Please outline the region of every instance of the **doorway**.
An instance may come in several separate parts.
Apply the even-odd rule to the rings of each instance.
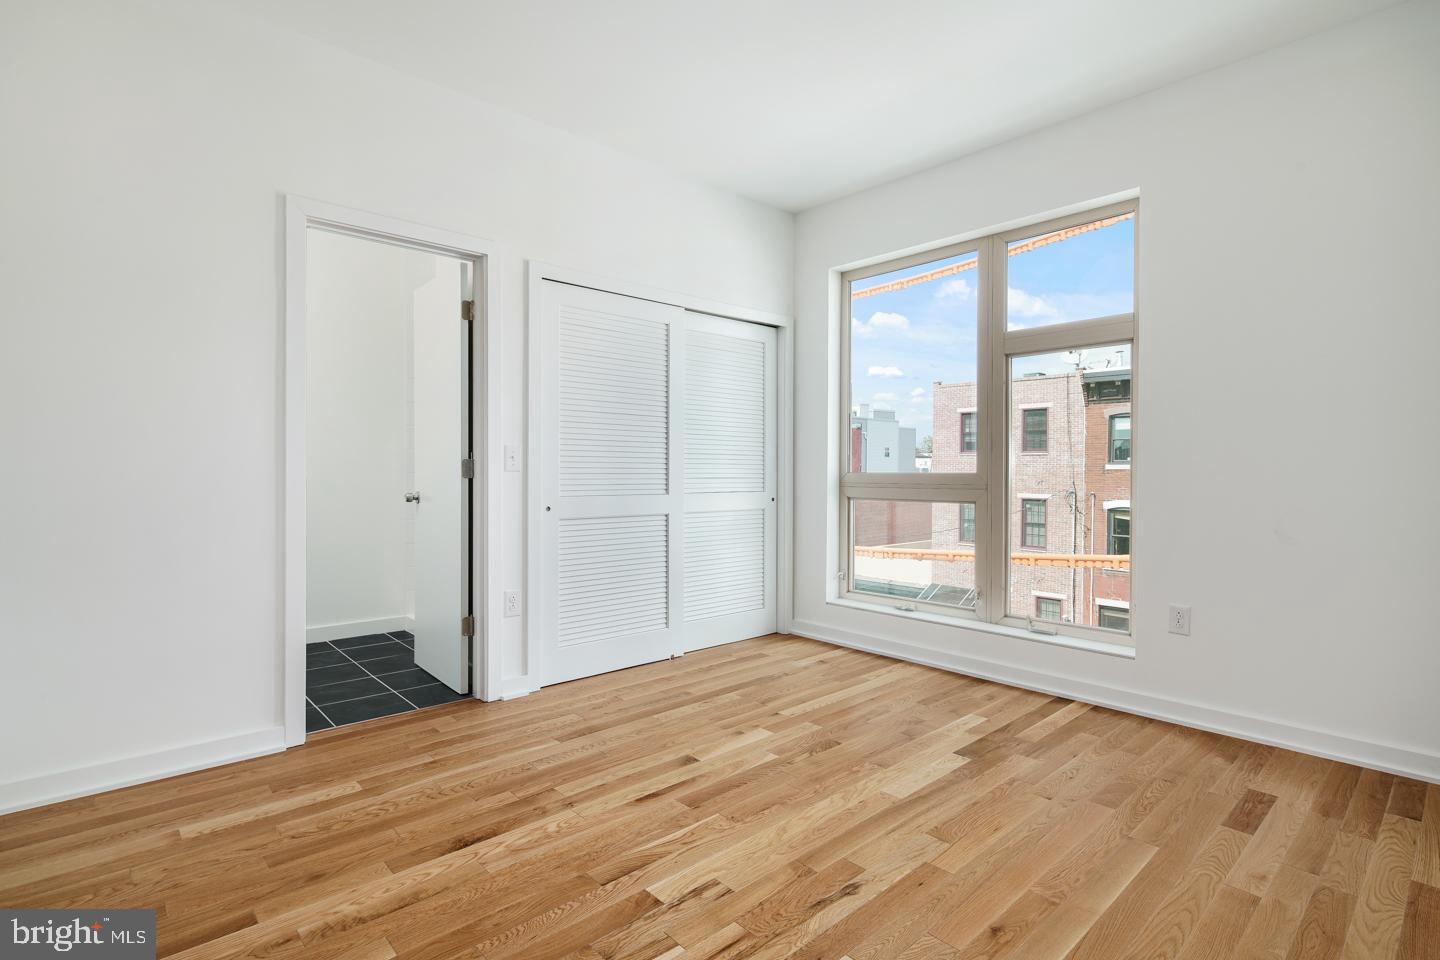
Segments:
[[[484,563],[489,424],[487,317],[492,300],[485,280],[490,255],[483,242],[292,198],[287,248],[286,667],[285,695],[287,743],[301,742],[307,734],[484,694],[489,587]]]
[[[307,495],[306,728],[310,732],[460,699],[469,692],[470,599],[467,578],[472,447],[469,420],[469,318],[474,266],[470,261],[312,226],[307,231]]]

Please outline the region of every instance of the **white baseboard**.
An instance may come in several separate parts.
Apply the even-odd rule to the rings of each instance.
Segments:
[[[284,727],[279,725],[251,732],[52,773],[0,785],[0,814],[8,813],[150,781],[285,750]]]
[[[414,624],[414,617],[401,616],[395,617],[341,622],[307,627],[306,632],[306,644],[324,642],[356,636],[402,630],[413,632]]]
[[[1106,707],[1130,713],[1434,783],[1440,783],[1440,756],[1387,744],[1380,744],[1258,717],[1066,677],[1042,673],[984,659],[936,650],[902,641],[832,628],[805,621],[794,621],[789,632],[799,636]]]

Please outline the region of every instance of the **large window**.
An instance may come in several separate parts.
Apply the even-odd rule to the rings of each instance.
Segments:
[[[840,467],[841,543],[838,595],[871,605],[1024,626],[1038,619],[1052,622],[1045,632],[1125,639],[1130,621],[1132,427],[1136,401],[1132,374],[1136,320],[1134,269],[1136,204],[1131,202],[848,272],[844,274]],[[927,473],[916,467],[916,454],[929,452]]]

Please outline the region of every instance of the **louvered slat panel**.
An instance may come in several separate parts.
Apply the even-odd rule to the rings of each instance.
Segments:
[[[559,488],[561,497],[660,495],[668,493],[669,397],[669,329],[664,322],[564,305],[559,312]]]
[[[558,645],[565,646],[664,629],[668,621],[668,521],[664,515],[561,520],[558,525]]]
[[[761,609],[766,603],[765,510],[757,509],[690,513],[685,520],[684,607],[686,620],[690,621]]]
[[[765,488],[766,363],[764,342],[691,329],[686,341],[685,464],[685,487],[686,493],[763,492]]]

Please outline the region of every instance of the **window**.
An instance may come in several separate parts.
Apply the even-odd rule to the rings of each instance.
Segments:
[[[1027,452],[1044,451],[1048,450],[1048,409],[1027,409],[1023,411],[1022,450]]]
[[[1046,545],[1046,502],[1042,500],[1022,500],[1023,516],[1023,545],[1028,548],[1044,549]]]
[[[1039,632],[1114,641],[1128,635],[1130,493],[1133,410],[1138,401],[1131,360],[1136,327],[1134,251],[1137,204],[1131,201],[845,272],[842,277],[840,417],[836,564],[832,599],[1022,627],[1043,619],[1057,625]]]
[[[1098,626],[1105,629],[1129,632],[1130,624],[1130,615],[1128,609],[1119,607],[1111,606],[1101,603],[1098,607]]]
[[[1129,413],[1112,415],[1109,419],[1109,463],[1128,463],[1130,459],[1130,417]]]
[[[1130,551],[1130,512],[1128,508],[1115,508],[1107,511],[1108,547],[1107,552],[1112,555],[1128,555]]]
[[[850,278],[847,326],[848,408],[851,414],[850,473],[918,474],[914,455],[934,437],[930,473],[975,473],[974,458],[959,458],[953,410],[981,410],[977,390],[980,290],[978,244],[970,244],[941,255],[929,255],[877,267]],[[936,411],[942,411],[941,431],[937,433]],[[972,418],[972,435],[979,422]]]
[[[1134,314],[1134,213],[1132,209],[1083,223],[1074,223],[1011,240],[1007,246],[1007,329],[1012,331],[1117,315]]]
[[[910,601],[958,610],[974,610],[977,598],[973,544],[964,544],[964,519],[968,511],[973,535],[974,503],[932,503],[908,500],[855,499],[852,503],[852,535],[851,562],[854,593],[900,601]]]

